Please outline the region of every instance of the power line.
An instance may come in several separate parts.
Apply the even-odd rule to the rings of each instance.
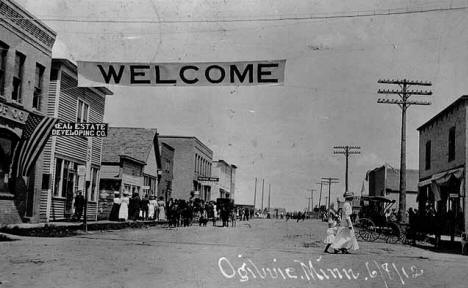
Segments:
[[[414,95],[419,96],[431,96],[433,91],[409,89],[409,87],[418,86],[432,86],[432,82],[414,81],[405,79],[401,80],[387,79],[382,80],[378,80],[378,84],[387,84],[398,85],[401,90],[379,89],[377,94],[398,95],[400,99],[382,99],[378,98],[377,103],[388,104],[397,104],[402,110],[401,138],[400,169],[399,216],[401,222],[406,224],[406,148],[406,110],[412,105],[430,105],[431,103],[427,101],[410,101],[409,98]]]
[[[104,23],[109,24],[113,23],[122,24],[173,24],[196,23],[236,23],[242,22],[246,23],[251,22],[267,22],[290,21],[328,20],[332,19],[355,18],[398,15],[411,14],[417,14],[439,12],[463,10],[468,9],[468,6],[461,6],[459,7],[433,8],[414,10],[404,10],[401,8],[381,10],[381,11],[376,10],[356,11],[355,14],[330,15],[308,16],[294,16],[270,18],[232,19],[204,19],[182,20],[157,20],[117,19],[78,19],[56,18],[38,18],[16,17],[0,17],[0,19],[23,20],[27,19],[32,20],[37,20],[55,22],[89,23]]]
[[[332,147],[335,149],[332,154],[341,154],[345,155],[346,164],[345,167],[345,192],[348,192],[348,161],[349,155],[356,154],[360,154],[360,147],[358,146],[351,146],[348,145],[344,146],[336,146]]]

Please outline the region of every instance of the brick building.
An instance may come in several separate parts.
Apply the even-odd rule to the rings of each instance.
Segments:
[[[400,172],[401,171],[386,164],[376,168],[367,172],[367,176],[369,183],[369,196],[382,196],[395,201],[395,204],[391,207],[398,210],[399,204],[399,194]],[[419,171],[415,169],[406,169],[406,206],[408,210],[411,206],[414,209],[418,207],[417,201],[416,201],[418,190]]]
[[[114,196],[114,191],[118,191],[123,194],[124,190],[130,194],[138,193],[142,198],[146,195],[158,195],[158,178],[161,168],[161,159],[159,149],[157,129],[117,127],[109,127],[108,136],[104,141],[102,161],[102,168],[99,198],[99,219],[107,219],[110,213]]]
[[[46,117],[47,105],[47,98],[52,48],[56,37],[56,33],[15,2],[11,0],[1,0],[0,5],[0,224],[21,222],[22,221],[37,222],[39,218],[39,200],[41,188],[43,183],[42,166],[44,159],[40,153],[48,137],[50,130],[39,130],[46,121],[53,120]],[[15,151],[19,152],[30,144],[35,148],[25,152],[22,157],[14,157]]]
[[[41,221],[69,220],[74,213],[74,200],[80,190],[85,196],[85,176],[78,175],[78,166],[86,164],[88,145],[91,145],[91,175],[88,191],[87,220],[97,220],[98,204],[99,180],[102,149],[103,142],[102,138],[91,138],[75,136],[52,136],[44,150],[44,160],[43,171],[44,175],[50,175],[50,184],[45,186],[41,194]],[[80,122],[103,123],[106,95],[112,95],[111,91],[103,87],[77,87],[77,65],[69,59],[59,59],[53,58],[52,62],[48,98],[48,115],[65,122]]]
[[[211,199],[211,184],[200,181],[198,177],[211,177],[213,151],[195,137],[175,136],[159,136],[160,141],[168,144],[175,149],[174,158],[174,165],[173,172],[174,176],[172,186],[172,198],[179,199],[189,199],[192,191],[202,199],[207,200]]]
[[[219,160],[217,161],[213,161],[212,177],[216,177],[220,180],[217,182],[212,182],[211,187],[212,187],[211,200],[215,200],[218,198],[229,198],[234,199],[235,193],[235,179],[237,166],[230,164],[223,160]]]
[[[428,206],[432,206],[438,216],[443,217],[453,217],[448,222],[452,229],[458,233],[462,231],[468,231],[468,210],[467,212],[468,199],[465,195],[467,179],[466,170],[466,166],[468,154],[467,131],[468,96],[462,96],[428,121],[418,128],[419,134],[419,193],[418,197],[419,205],[419,211],[424,214]]]
[[[165,201],[166,201],[172,197],[172,189],[173,173],[174,157],[175,149],[171,146],[166,143],[162,142],[159,147],[161,156],[161,175],[160,179],[158,183],[158,197],[164,197]]]

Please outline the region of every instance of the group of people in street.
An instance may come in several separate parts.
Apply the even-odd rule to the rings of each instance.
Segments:
[[[134,193],[130,198],[128,192],[124,191],[122,197],[120,196],[120,192],[116,191],[114,194],[113,206],[108,220],[114,221],[141,220],[147,220],[166,221],[166,205],[163,197],[161,196],[156,201],[156,197],[152,195],[145,195],[142,199],[138,193]]]
[[[213,225],[215,225],[216,219],[218,216],[217,214],[216,203],[213,201],[206,202],[198,198],[192,198],[188,200],[178,199],[174,199],[170,198],[168,202],[167,209],[167,215],[168,223],[170,227],[191,226],[195,220],[198,220],[198,224],[201,226],[205,226],[209,221],[213,221]]]

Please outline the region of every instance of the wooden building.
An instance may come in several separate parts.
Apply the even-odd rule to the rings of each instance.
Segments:
[[[112,205],[115,191],[122,193],[125,191],[131,195],[135,193],[139,194],[142,199],[145,195],[152,196],[158,196],[158,178],[161,174],[161,158],[159,148],[157,129],[118,127],[109,127],[108,136],[104,142],[102,165],[101,188],[99,192],[99,219],[108,219]]]
[[[98,212],[99,181],[101,165],[101,154],[103,142],[103,138],[92,138],[89,143],[87,137],[73,136],[52,136],[44,150],[44,160],[43,173],[49,176],[49,185],[44,185],[41,195],[41,220],[47,221],[70,220],[74,213],[74,200],[78,192],[82,192],[85,196],[85,176],[78,175],[78,166],[86,164],[88,145],[91,145],[91,180],[88,191],[88,206],[87,215],[89,220],[96,220]],[[79,122],[102,123],[104,114],[105,100],[106,95],[112,95],[111,91],[103,87],[77,87],[77,67],[72,61],[65,59],[53,59],[49,88],[48,115],[65,122]]]

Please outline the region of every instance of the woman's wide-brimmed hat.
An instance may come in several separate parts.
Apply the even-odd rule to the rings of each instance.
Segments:
[[[349,191],[348,191],[344,193],[343,196],[345,198],[352,198],[354,197],[354,193]]]

